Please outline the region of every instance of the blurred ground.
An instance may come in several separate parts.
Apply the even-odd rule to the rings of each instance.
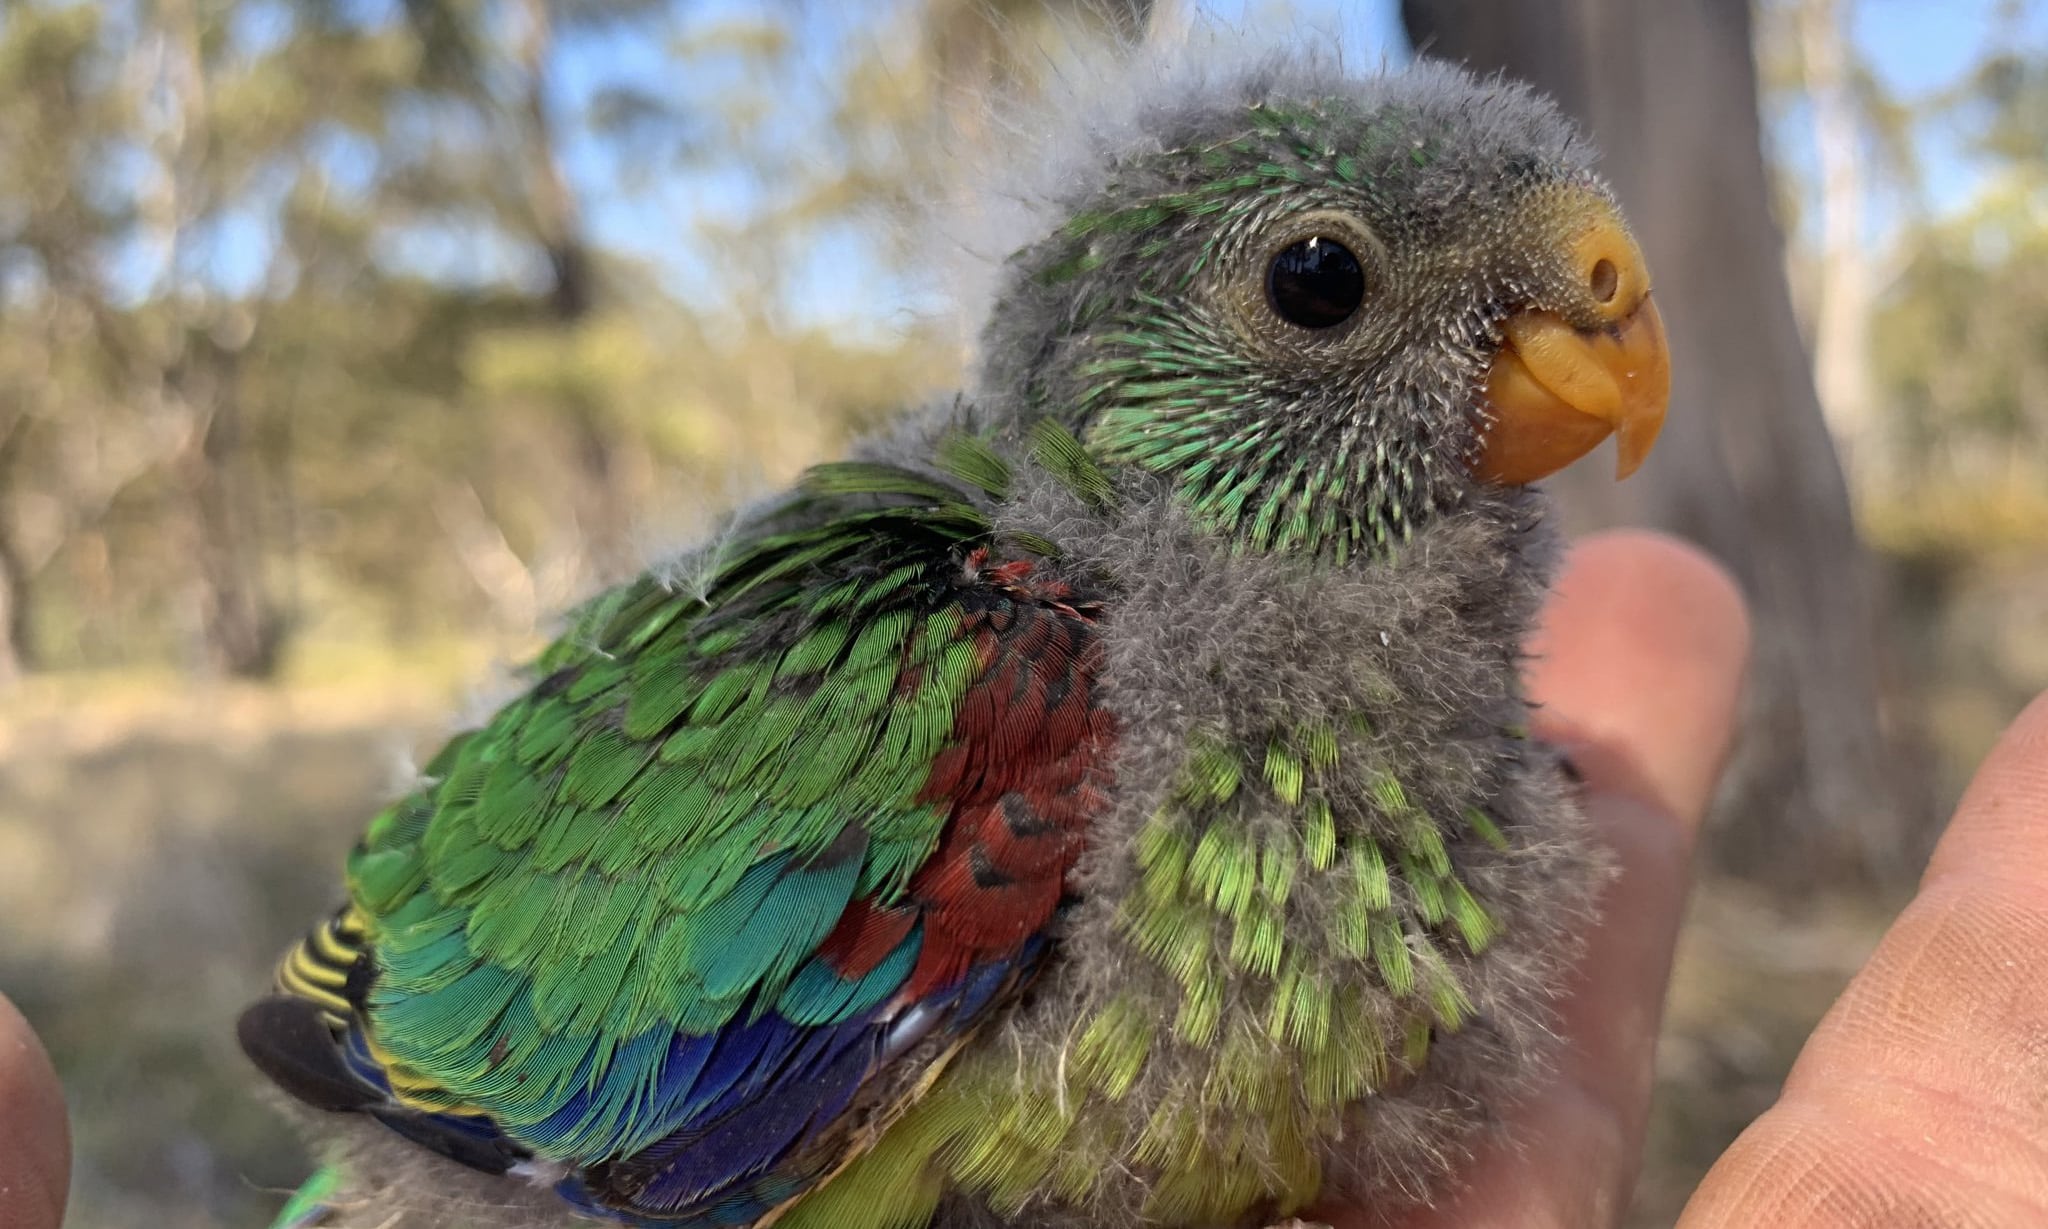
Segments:
[[[0,894],[12,927],[0,939],[0,983],[47,1037],[73,1105],[78,1156],[71,1223],[91,1229],[231,1229],[260,1225],[307,1164],[233,1046],[232,1014],[263,987],[277,949],[334,897],[340,856],[409,753],[425,749],[490,670],[487,658],[473,650],[406,664],[330,663],[321,682],[189,689],[141,681],[37,683],[14,694],[0,718]],[[1659,1068],[1658,1101],[1635,1225],[1669,1226],[1700,1173],[1744,1124],[1770,1103],[1798,1045],[1879,936],[1893,903],[1847,892],[1789,901],[1730,879],[1700,884],[1684,939]],[[2027,631],[2048,614],[2048,569],[2005,560],[1933,576],[1925,565],[1898,568],[1943,615],[1912,630],[1915,657],[1944,671],[1924,702],[1941,748],[1943,788],[1952,794],[1996,731],[2048,677],[2048,652]]]
[[[0,984],[42,1033],[64,1080],[73,1115],[76,1161],[70,1223],[90,1229],[207,1229],[262,1225],[307,1169],[305,1155],[267,1105],[232,1038],[234,1012],[264,989],[281,946],[336,898],[340,857],[375,803],[386,795],[411,741],[436,729],[461,696],[444,681],[387,670],[377,684],[171,691],[137,686],[34,688],[12,697],[0,722],[0,892],[10,927],[0,938]]]

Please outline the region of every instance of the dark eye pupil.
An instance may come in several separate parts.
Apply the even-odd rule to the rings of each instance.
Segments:
[[[1343,323],[1353,315],[1365,296],[1365,274],[1356,255],[1334,239],[1318,236],[1299,240],[1279,252],[1273,259],[1267,278],[1268,298],[1274,310],[1285,320],[1306,329],[1324,329]]]

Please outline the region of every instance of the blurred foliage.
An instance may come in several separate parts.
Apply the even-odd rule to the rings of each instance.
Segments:
[[[1867,424],[1853,424],[1852,477],[1865,529],[1880,548],[1903,558],[1945,554],[1962,560],[2010,547],[2048,547],[2048,217],[2048,46],[2029,32],[2034,5],[2001,0],[1976,35],[1980,54],[1960,76],[1915,98],[1896,96],[1847,39],[1844,72],[1862,171],[1867,220],[1854,258],[1871,267],[1860,327],[1868,334],[1865,377],[1873,388]],[[1808,76],[1794,32],[1801,18],[1820,8],[1845,30],[1870,5],[1838,0],[1763,0],[1759,41],[1767,109],[1776,131],[1804,129]],[[1788,261],[1794,284],[1812,315],[1818,313],[1835,256],[1818,249],[1813,214],[1825,208],[1826,187],[1793,148],[1779,149],[1781,211],[1793,239]],[[1949,175],[1968,178],[1969,196],[1937,206],[1928,182],[1929,150],[1938,144]]]
[[[536,618],[642,560],[638,527],[731,501],[735,466],[770,484],[947,373],[947,356],[908,330],[863,346],[789,324],[787,276],[800,244],[879,197],[905,191],[904,171],[814,156],[824,139],[775,136],[773,83],[801,70],[785,11],[697,22],[688,3],[418,0],[381,8],[310,0],[131,0],[100,5],[9,3],[0,32],[0,486],[0,678],[35,669],[172,661],[202,671],[266,675],[311,637],[406,639],[456,626],[531,633]],[[770,208],[702,215],[693,245],[717,294],[677,297],[642,262],[594,243],[564,159],[594,149],[660,167],[659,176],[735,174],[779,186]],[[669,95],[623,80],[568,99],[559,42],[608,37],[669,45],[684,75]],[[960,58],[994,62],[1008,26],[1002,12],[958,4],[929,14],[936,65],[896,79],[929,82]],[[847,131],[902,126],[928,97],[873,92],[877,53],[854,57],[838,121]],[[752,90],[696,88],[739,79]]]
[[[1869,189],[1884,198],[1891,220],[1864,246],[1874,274],[1865,320],[1870,404],[1850,455],[1853,487],[1864,531],[1885,558],[1898,637],[1896,709],[1930,739],[1935,797],[1952,802],[1999,730],[2048,680],[2048,657],[2038,630],[2048,623],[2048,53],[2036,5],[2000,0],[1975,36],[1977,54],[1955,78],[1910,99],[1887,95],[1866,63],[1855,61],[1860,132],[1883,171]],[[1927,171],[1934,148],[1970,186],[1938,203]],[[1795,240],[1791,267],[1809,291],[1824,260]],[[1802,197],[1799,173],[1788,158],[1783,169],[1789,197]],[[1785,82],[1780,105],[1797,103],[1797,75]],[[1815,0],[1770,0],[1783,8]]]
[[[1874,321],[1876,374],[1890,397],[1889,447],[1864,476],[1870,529],[1882,544],[1897,551],[1958,550],[1974,553],[2006,546],[2048,547],[2048,224],[2048,197],[2026,205],[2000,196],[1984,209],[2004,216],[1962,218],[1932,227]]]
[[[981,84],[1028,91],[1051,34],[1086,45],[1139,32],[1147,0],[904,0],[879,11],[881,35],[800,0],[748,9],[694,0],[104,0],[0,0],[0,752],[0,981],[46,1035],[73,1100],[77,1153],[74,1223],[175,1229],[262,1223],[307,1164],[232,1046],[232,1012],[262,987],[278,946],[333,889],[337,859],[408,749],[492,664],[520,655],[581,594],[636,567],[957,375],[957,335],[883,312],[921,277],[915,244],[894,244],[888,214],[927,196],[940,169],[934,135],[976,116],[955,101]],[[845,282],[875,296],[821,320],[810,285],[820,253],[872,252]]]
[[[904,37],[869,41],[822,67],[802,37],[828,11],[796,2],[747,12],[688,0],[415,0],[388,6],[311,0],[6,0],[0,39],[0,681],[30,670],[170,662],[196,672],[264,676],[325,641],[399,642],[467,627],[530,636],[538,618],[645,560],[645,531],[679,534],[749,489],[770,485],[950,374],[958,357],[929,332],[893,319],[857,343],[793,321],[804,257],[821,241],[874,245],[877,206],[902,205],[934,176],[932,125],[947,122],[947,88],[1027,79],[1049,30],[1082,40],[1137,33],[1150,6],[1142,0],[899,3],[881,14]],[[650,218],[682,212],[685,288],[644,251],[611,250],[596,240],[571,158],[604,163]],[[823,127],[794,124],[779,95],[795,82],[829,92]],[[667,49],[668,73],[608,72],[608,55],[629,44]],[[880,263],[915,261],[916,252],[884,245]]]

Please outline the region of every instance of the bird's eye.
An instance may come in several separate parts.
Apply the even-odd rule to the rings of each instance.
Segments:
[[[1295,241],[1275,254],[1267,272],[1267,297],[1273,311],[1283,319],[1302,328],[1317,330],[1332,328],[1350,319],[1364,300],[1367,279],[1360,260],[1349,247],[1327,236],[1312,236]]]

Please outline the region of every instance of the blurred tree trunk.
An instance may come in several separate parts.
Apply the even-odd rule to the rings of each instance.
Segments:
[[[29,568],[16,544],[14,529],[0,504],[0,690],[16,682],[35,666]],[[27,428],[26,414],[17,408],[0,429],[0,492],[5,492],[20,455]]]
[[[190,398],[203,424],[181,459],[181,478],[195,519],[201,619],[209,667],[221,673],[244,678],[267,678],[276,671],[290,623],[270,593],[265,566],[262,501],[253,472],[261,463],[246,440],[232,354],[215,356],[209,344],[196,372],[183,363],[173,378],[181,396]]]
[[[1869,187],[1862,154],[1861,118],[1853,92],[1847,30],[1849,5],[1835,0],[1800,0],[1795,9],[1805,88],[1814,123],[1816,148],[1821,173],[1820,214],[1822,237],[1812,332],[1813,366],[1817,391],[1840,450],[1851,465],[1866,458],[1872,439],[1873,396],[1868,335],[1878,281],[1865,230],[1863,204]]]
[[[549,321],[565,333],[586,322],[596,304],[596,272],[577,197],[563,168],[549,73],[556,35],[547,0],[524,0],[518,11],[520,27],[512,53],[521,77],[513,116],[526,183],[526,201],[533,238],[549,260],[550,282],[546,299]],[[634,513],[620,478],[615,433],[606,417],[606,407],[589,405],[572,396],[562,407],[584,477],[580,527],[596,578],[605,584],[630,574],[640,564],[631,537]]]
[[[569,325],[582,321],[592,306],[592,268],[577,201],[559,159],[559,139],[552,112],[548,71],[555,38],[552,20],[545,0],[525,0],[520,9],[522,27],[514,53],[522,76],[516,114],[531,218],[537,240],[549,259],[551,279],[548,300],[551,313],[558,323]]]
[[[1924,853],[1926,805],[1895,768],[1879,724],[1880,660],[1871,565],[1853,527],[1844,476],[1825,426],[1786,286],[1762,154],[1748,0],[1517,0],[1401,0],[1409,38],[1422,52],[1528,80],[1588,127],[1649,259],[1675,352],[1673,405],[1663,441],[1639,477],[1621,486],[1584,467],[1556,483],[1573,529],[1623,523],[1655,525],[1692,539],[1725,562],[1741,580],[1756,616],[1757,646],[1745,725],[1724,791],[1712,853],[1729,868],[1808,884],[1824,873],[1864,872],[1894,880]]]
[[[155,73],[136,77],[130,86],[146,97],[154,87],[170,105],[150,139],[160,163],[162,181],[143,207],[146,224],[165,255],[159,288],[171,307],[172,321],[155,346],[144,381],[158,404],[174,408],[191,426],[190,438],[173,463],[194,537],[191,562],[206,666],[235,677],[266,678],[276,671],[289,623],[270,590],[264,559],[263,506],[257,494],[261,459],[248,444],[236,351],[249,340],[244,335],[233,348],[218,344],[211,333],[224,323],[206,290],[190,277],[185,257],[200,220],[219,207],[227,190],[218,161],[233,152],[219,147],[206,52],[218,14],[202,13],[198,0],[159,0],[153,14],[162,26]]]
[[[0,535],[0,693],[19,680],[34,667],[33,647],[29,639],[31,609],[26,574],[18,555],[4,537]]]

